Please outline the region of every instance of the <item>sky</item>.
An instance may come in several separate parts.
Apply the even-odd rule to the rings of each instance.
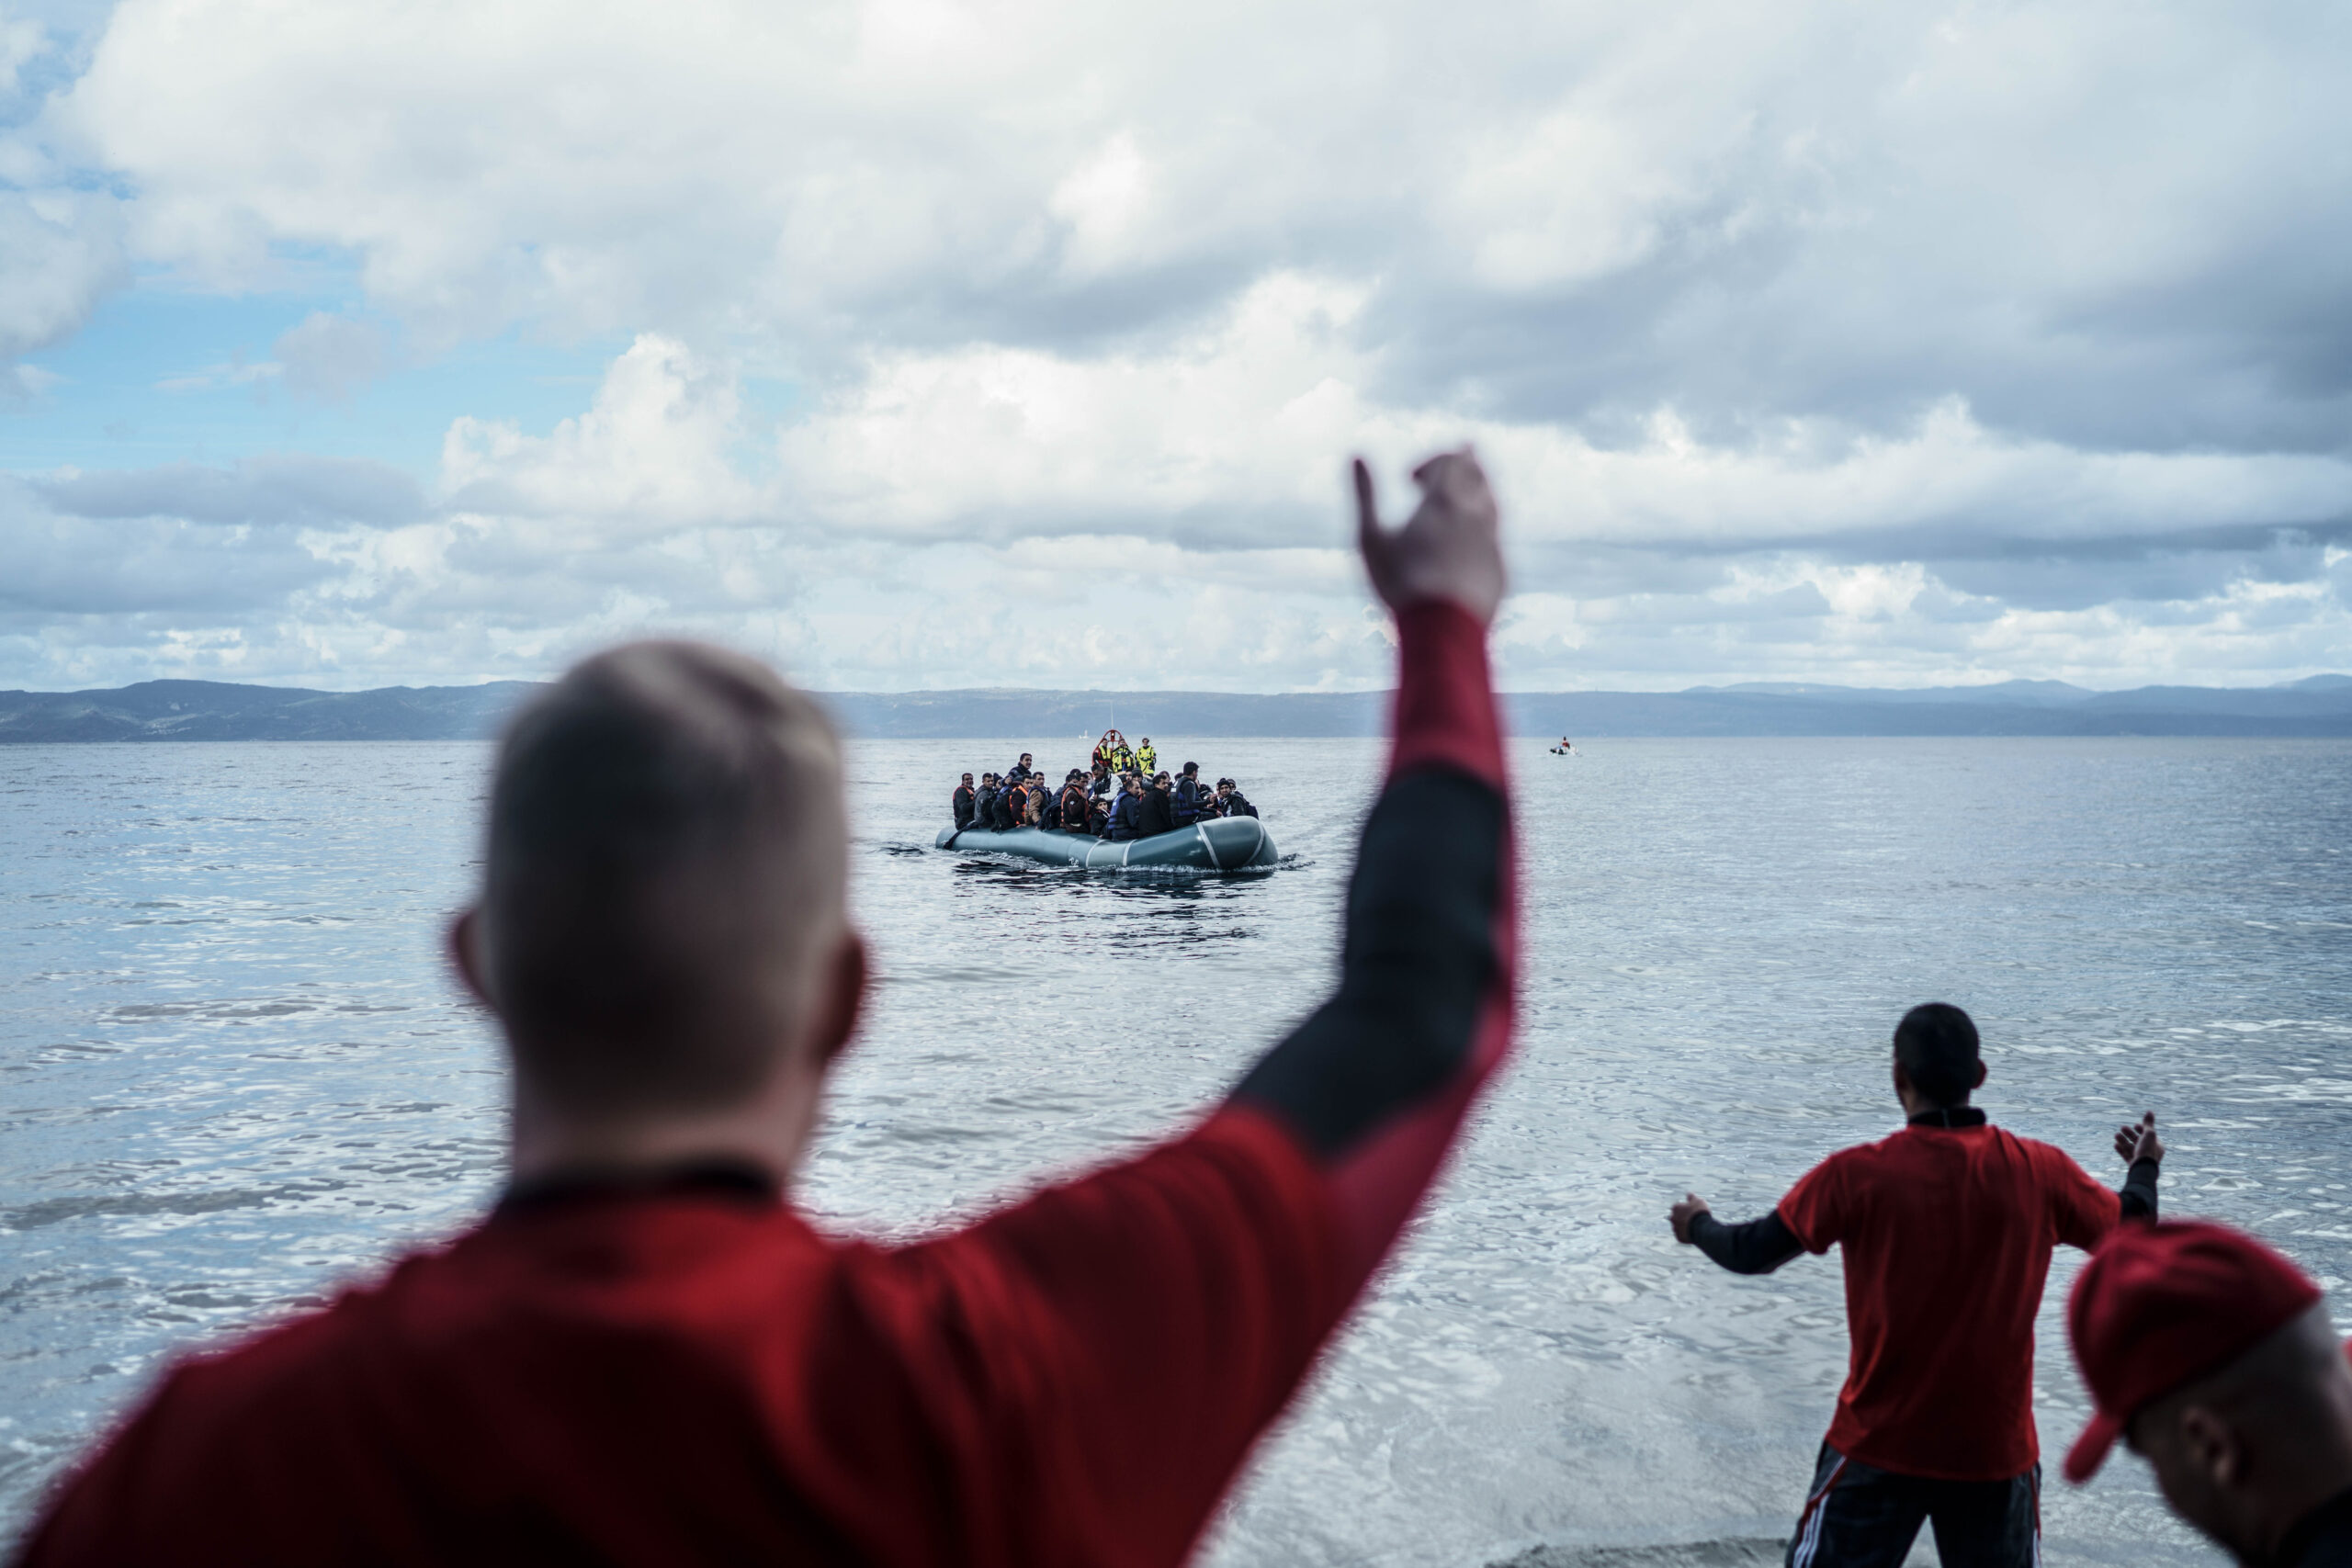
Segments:
[[[1500,493],[1515,589],[1495,637],[1501,680],[1515,689],[1668,689],[1745,681],[2267,684],[2352,665],[2352,6],[2241,0],[2039,0],[2033,4],[1713,0],[1209,0],[1161,8],[1091,0],[403,4],[401,0],[0,0],[0,688],[74,689],[172,677],[348,688],[548,677],[587,649],[649,631],[718,637],[829,691],[989,686],[1313,690],[1384,684],[1390,644],[1350,552],[1344,460],[1364,452],[1400,515],[1416,457],[1475,442]]]

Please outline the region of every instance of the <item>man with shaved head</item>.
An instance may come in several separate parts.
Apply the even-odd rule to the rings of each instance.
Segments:
[[[1508,810],[1485,639],[1505,584],[1492,496],[1466,450],[1420,468],[1421,505],[1401,530],[1380,525],[1368,471],[1355,467],[1360,546],[1399,644],[1395,750],[1351,884],[1339,990],[1190,1129],[1156,1148],[919,1244],[884,1247],[820,1235],[790,1198],[830,1067],[855,1031],[866,953],[846,913],[846,836],[839,747],[816,706],[751,660],[692,643],[640,643],[587,660],[516,717],[499,753],[480,902],[454,926],[456,964],[503,1029],[513,1073],[510,1182],[477,1227],[235,1347],[183,1360],[51,1500],[22,1551],[27,1564],[606,1563],[1163,1564],[1180,1562],[1412,1213],[1509,1041],[1515,937]]]
[[[2069,1337],[2098,1411],[2067,1456],[2065,1476],[2078,1484],[2094,1475],[2119,1436],[2149,1462],[2173,1509],[2246,1564],[2267,1568],[2352,1568],[2352,1367],[2318,1288],[2287,1259],[2254,1238],[2211,1223],[2165,1224],[2120,1232],[2098,1252],[2078,1279],[2069,1303]]]

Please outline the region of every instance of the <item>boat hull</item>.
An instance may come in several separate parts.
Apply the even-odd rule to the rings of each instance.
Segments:
[[[1261,874],[1273,869],[1278,856],[1271,836],[1256,818],[1238,817],[1209,820],[1139,840],[1116,842],[1086,835],[1026,828],[1006,831],[942,829],[935,840],[935,848],[968,852],[1011,855],[1047,864],[1097,870],[1165,870],[1225,874]]]

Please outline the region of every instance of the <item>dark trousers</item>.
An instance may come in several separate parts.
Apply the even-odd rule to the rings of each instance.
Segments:
[[[1895,1474],[1845,1457],[1824,1443],[1805,1506],[1786,1557],[1787,1568],[1901,1568],[1923,1522],[1931,1521],[1941,1568],[2040,1568],[2039,1468],[2000,1482],[1960,1482]]]

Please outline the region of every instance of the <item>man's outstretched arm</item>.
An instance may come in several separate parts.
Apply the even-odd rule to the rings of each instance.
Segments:
[[[1716,1220],[1705,1201],[1694,1193],[1671,1208],[1668,1216],[1678,1241],[1697,1246],[1712,1261],[1735,1273],[1753,1275],[1771,1272],[1804,1250],[1804,1245],[1775,1211],[1758,1219],[1733,1225]]]
[[[1360,536],[1375,587],[1396,614],[1399,661],[1395,746],[1385,787],[1369,817],[1350,892],[1339,991],[1248,1073],[1225,1103],[1191,1134],[1131,1162],[1047,1191],[964,1233],[898,1256],[964,1323],[965,1346],[942,1352],[970,1396],[950,1395],[940,1420],[974,1422],[1008,1471],[994,1483],[1015,1559],[1173,1563],[1186,1552],[1261,1433],[1280,1412],[1433,1180],[1479,1085],[1503,1055],[1510,1032],[1514,940],[1509,818],[1485,636],[1503,587],[1494,502],[1474,457],[1463,451],[1423,465],[1421,508],[1402,530],[1383,529],[1373,513],[1368,475],[1357,468]]]

